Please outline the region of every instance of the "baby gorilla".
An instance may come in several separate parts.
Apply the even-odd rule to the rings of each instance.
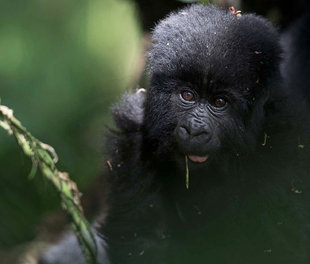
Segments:
[[[118,105],[112,108],[117,128],[108,138],[109,159],[109,169],[106,182],[109,186],[108,199],[109,208],[106,216],[97,231],[104,239],[104,243],[98,238],[100,256],[97,262],[113,264],[205,263],[309,263],[309,190],[305,168],[309,158],[297,145],[298,132],[294,128],[293,119],[281,83],[279,71],[280,53],[278,33],[270,23],[263,18],[250,14],[239,15],[235,12],[221,10],[214,6],[193,5],[170,15],[158,24],[153,33],[153,45],[149,55],[150,88],[145,92],[140,90],[134,94],[126,94]],[[81,254],[71,248],[76,242],[68,246],[68,239],[46,254],[41,263],[84,263]],[[63,261],[66,255],[71,261]]]

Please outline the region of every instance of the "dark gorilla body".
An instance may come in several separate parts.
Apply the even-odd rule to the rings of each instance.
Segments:
[[[153,45],[149,57],[149,69],[151,76],[151,85],[147,92],[140,91],[134,94],[126,94],[120,103],[114,107],[113,112],[118,130],[109,137],[109,159],[112,166],[107,181],[110,186],[108,198],[109,207],[108,214],[98,232],[103,234],[110,263],[265,263],[310,263],[309,224],[309,180],[307,164],[309,160],[306,150],[307,142],[302,136],[299,126],[294,125],[294,114],[287,98],[289,94],[283,87],[279,71],[280,56],[279,37],[272,25],[263,18],[252,15],[243,15],[239,17],[211,6],[194,5],[188,8],[172,14],[156,26],[153,36]],[[185,184],[185,155],[189,160],[189,190]],[[48,253],[42,263],[66,263],[49,257]],[[102,255],[98,263],[108,263]]]

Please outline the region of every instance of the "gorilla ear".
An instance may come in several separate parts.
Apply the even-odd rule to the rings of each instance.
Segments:
[[[112,107],[112,112],[114,120],[117,126],[121,131],[128,132],[137,132],[141,127],[143,122],[144,114],[144,106],[146,95],[146,89],[139,89],[134,93],[125,93],[122,97],[119,103],[118,103]]]

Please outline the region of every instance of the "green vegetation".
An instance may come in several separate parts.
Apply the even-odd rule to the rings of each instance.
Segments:
[[[58,161],[58,157],[54,149],[50,146],[41,142],[30,134],[14,116],[13,114],[13,110],[0,104],[0,126],[7,131],[9,135],[13,135],[26,156],[32,159],[32,169],[29,176],[33,179],[39,167],[39,169],[46,179],[50,181],[59,194],[63,209],[67,212],[71,219],[71,225],[85,254],[87,262],[91,264],[96,264],[96,241],[92,232],[89,224],[85,218],[81,204],[80,197],[80,193],[75,183],[70,180],[68,173],[59,171],[55,165]]]
[[[1,3],[0,17],[0,95],[3,104],[11,106],[30,131],[35,131],[35,136],[54,146],[60,156],[59,171],[70,171],[71,178],[76,181],[81,191],[85,190],[94,177],[99,175],[101,163],[100,158],[104,142],[102,135],[106,125],[110,124],[108,109],[123,90],[133,87],[133,75],[138,59],[140,48],[140,35],[133,6],[128,1],[106,0],[76,0],[56,1],[46,0],[12,1],[6,0]],[[3,128],[0,132],[0,213],[1,217],[0,234],[0,249],[18,244],[34,237],[41,218],[46,212],[59,207],[59,201],[55,192],[42,177],[36,177],[31,181],[25,177],[31,171],[32,163],[19,152],[15,142],[7,136]]]

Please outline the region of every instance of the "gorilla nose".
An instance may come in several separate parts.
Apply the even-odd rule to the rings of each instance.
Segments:
[[[179,131],[179,135],[181,139],[186,140],[190,140],[194,139],[201,143],[204,143],[210,140],[211,136],[211,134],[209,130],[205,127],[201,126],[197,127],[190,126],[192,127],[183,126],[180,126]]]

